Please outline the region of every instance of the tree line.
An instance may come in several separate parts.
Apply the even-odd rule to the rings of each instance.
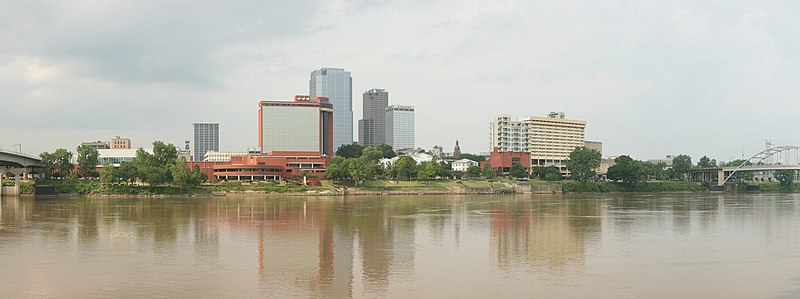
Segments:
[[[390,159],[398,156],[390,146],[385,144],[377,146],[362,146],[354,144],[341,146],[331,160],[324,175],[325,179],[336,180],[353,180],[357,185],[364,181],[385,179],[402,180],[429,180],[437,178],[493,178],[495,174],[489,162],[483,169],[476,165],[472,165],[464,172],[451,170],[452,165],[435,157],[431,161],[418,163],[411,157],[406,155],[399,156],[394,163],[384,165],[380,163],[380,159]],[[473,156],[469,154],[462,154],[461,158]],[[523,171],[527,177],[527,171],[523,168]]]
[[[161,141],[154,141],[153,146],[153,154],[149,153],[142,148],[137,149],[134,159],[130,162],[121,162],[117,169],[111,162],[106,162],[101,171],[96,171],[99,160],[98,150],[86,145],[77,146],[76,166],[72,163],[73,153],[63,148],[56,150],[52,153],[44,152],[40,156],[46,168],[46,174],[48,178],[99,178],[102,184],[128,184],[140,181],[149,185],[154,186],[166,184],[173,185],[183,188],[198,185],[207,179],[200,171],[198,165],[193,169],[188,168],[186,158],[177,156],[177,148],[172,144],[166,144]]]

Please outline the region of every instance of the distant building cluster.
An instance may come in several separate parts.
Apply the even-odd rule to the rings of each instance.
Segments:
[[[402,105],[389,105],[389,95],[387,91],[383,89],[372,89],[367,91],[363,95],[363,116],[359,123],[359,144],[366,146],[375,146],[383,144],[387,144],[398,150],[413,149],[415,146],[415,110],[414,106]]]
[[[129,138],[125,138],[118,136],[112,136],[111,140],[105,141],[100,141],[82,142],[81,145],[87,145],[92,148],[100,150],[101,149],[131,149],[131,141]]]
[[[531,160],[520,164],[529,164],[529,167],[550,166],[558,167],[563,174],[568,174],[566,164],[570,154],[576,147],[583,146],[594,149],[602,154],[602,142],[585,141],[586,121],[567,119],[564,112],[551,112],[546,117],[530,116],[519,119],[513,119],[509,114],[501,114],[496,116],[489,126],[490,132],[489,147],[492,152],[492,160],[496,160],[494,152],[501,153],[511,152],[516,153],[529,153]],[[505,158],[500,158],[504,162],[495,161],[491,163],[493,167],[504,168],[510,167]],[[497,157],[504,157],[499,153]]]

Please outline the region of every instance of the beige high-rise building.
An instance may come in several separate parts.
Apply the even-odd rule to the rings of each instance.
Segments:
[[[527,128],[528,132],[528,146],[531,153],[531,166],[556,166],[561,169],[562,173],[567,173],[566,164],[570,154],[576,147],[585,146],[585,133],[586,121],[565,119],[564,113],[550,113],[549,117],[539,117],[531,116],[524,119],[523,122]]]
[[[119,136],[115,136],[111,138],[110,146],[111,144],[111,149],[131,149],[131,140],[128,138],[123,138]]]
[[[510,115],[502,114],[497,116],[490,126],[490,150],[497,147],[500,152],[531,152],[531,166],[557,166],[563,173],[567,174],[566,163],[570,154],[577,146],[585,146],[585,133],[586,121],[566,119],[563,112],[557,113],[553,112],[546,117],[529,116],[519,120],[513,120]]]

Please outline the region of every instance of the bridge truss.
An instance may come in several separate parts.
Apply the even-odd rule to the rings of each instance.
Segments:
[[[729,172],[722,183],[723,184],[728,182],[730,178],[734,176],[737,171],[752,171],[778,169],[800,169],[800,146],[779,146],[775,147],[770,147],[754,155],[737,166],[733,169],[724,169],[724,172]]]

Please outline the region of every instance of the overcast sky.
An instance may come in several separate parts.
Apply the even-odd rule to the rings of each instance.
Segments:
[[[322,67],[341,67],[353,73],[354,124],[361,115],[361,95],[366,89],[383,88],[390,92],[390,104],[416,105],[417,146],[428,148],[440,144],[450,151],[458,138],[465,152],[488,152],[488,124],[496,114],[505,113],[519,117],[563,110],[568,118],[587,120],[586,139],[604,142],[604,156],[628,154],[640,159],[660,158],[668,154],[687,153],[698,159],[703,153],[723,161],[760,151],[766,138],[778,145],[800,145],[800,1],[647,1],[508,1],[502,0],[398,1],[148,1],[138,0],[68,1],[3,0],[0,6],[0,142],[5,150],[22,143],[25,152],[36,154],[62,147],[73,150],[81,141],[108,140],[112,135],[130,136],[135,146],[149,147],[154,139],[179,144],[192,137],[192,121],[220,121],[221,150],[242,151],[257,144],[257,102],[261,100],[290,100],[295,94],[308,94],[309,72]]]

